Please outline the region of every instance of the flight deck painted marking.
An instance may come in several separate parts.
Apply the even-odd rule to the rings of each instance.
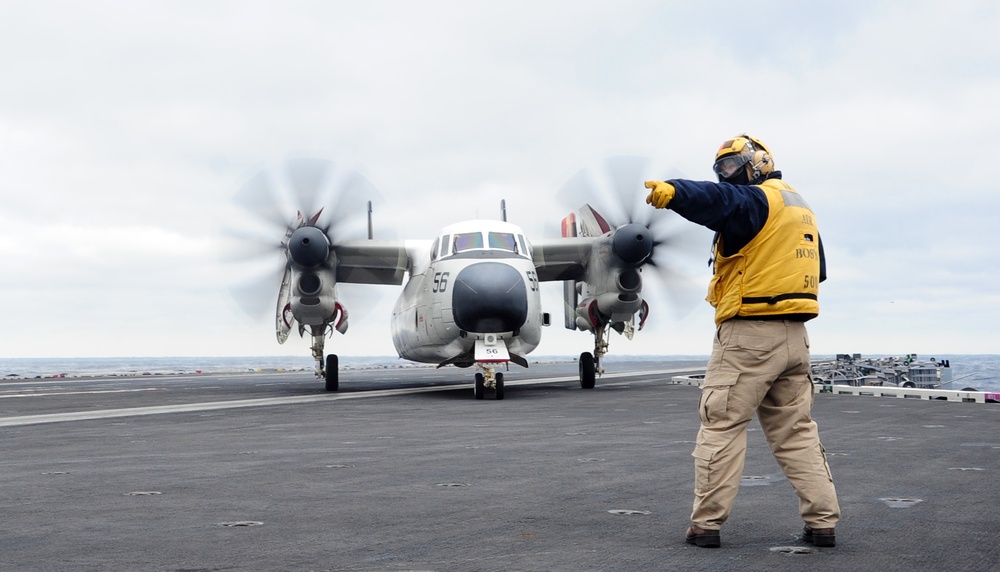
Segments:
[[[429,392],[471,389],[467,383],[397,389],[364,391],[356,393],[345,393],[238,400],[142,407],[21,416],[0,418],[0,427],[7,427],[77,421],[190,412],[311,403],[342,400],[390,396]],[[507,386],[550,384],[577,381],[576,375],[552,378],[519,380],[507,382]],[[612,373],[604,375],[602,379],[620,377],[637,377],[670,374],[679,371],[689,371],[688,369],[674,370]],[[657,378],[644,383],[654,383],[662,380]]]
[[[154,391],[158,391],[158,388],[141,388],[137,389],[98,390],[82,391],[60,392],[46,392],[44,391],[32,393],[0,394],[0,399],[9,398],[44,397],[51,396],[81,395],[82,394],[101,394],[124,393],[130,393]]]
[[[225,374],[181,374],[131,375],[85,375],[63,378],[54,378],[50,377],[28,380],[24,378],[20,378],[16,381],[0,380],[0,387],[5,388],[17,386],[41,386],[50,385],[58,387],[63,385],[92,383],[115,384],[142,382],[158,383],[176,381],[198,380],[200,382],[223,379],[238,375],[246,375],[242,372]],[[300,374],[303,372],[272,372],[279,374]]]

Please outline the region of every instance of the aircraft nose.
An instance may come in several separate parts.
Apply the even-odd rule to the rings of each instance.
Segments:
[[[453,312],[456,325],[462,330],[469,332],[504,332],[517,330],[526,322],[528,306],[527,291],[524,277],[517,269],[507,264],[492,262],[479,262],[461,270],[455,282],[452,297]]]

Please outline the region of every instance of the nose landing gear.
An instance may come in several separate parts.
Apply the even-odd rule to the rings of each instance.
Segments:
[[[477,400],[483,399],[487,389],[494,390],[495,400],[502,400],[504,397],[504,380],[503,373],[495,372],[495,368],[478,364],[476,365],[484,371],[475,375],[475,380],[474,395]]]

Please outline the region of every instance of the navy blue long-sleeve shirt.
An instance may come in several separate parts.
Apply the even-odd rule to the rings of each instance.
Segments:
[[[769,205],[764,192],[758,187],[751,185],[737,185],[723,182],[695,181],[683,179],[668,180],[674,187],[676,192],[667,207],[688,220],[709,228],[717,233],[716,240],[721,242],[723,256],[731,256],[747,245],[763,228],[769,216]],[[818,239],[818,247],[820,258],[820,281],[826,280],[826,263],[821,238]],[[774,171],[767,178],[781,178],[781,171]]]

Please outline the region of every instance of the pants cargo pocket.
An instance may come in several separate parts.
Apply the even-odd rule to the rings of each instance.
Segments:
[[[692,453],[695,460],[696,472],[696,482],[695,484],[696,492],[703,493],[711,489],[711,464],[713,452],[697,445]]]
[[[740,377],[738,372],[730,373],[714,373],[706,378],[703,385],[699,408],[699,415],[702,423],[709,426],[727,419],[727,414],[730,390]]]

